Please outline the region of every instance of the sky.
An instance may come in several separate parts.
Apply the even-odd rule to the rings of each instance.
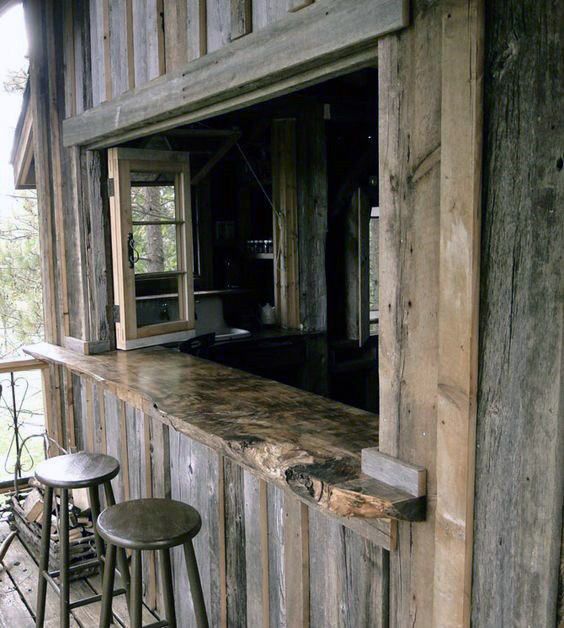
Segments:
[[[3,85],[10,72],[27,67],[27,42],[22,5],[17,5],[0,17],[0,219],[12,213],[15,203],[14,199],[10,196],[14,194],[13,179],[13,172],[10,159],[14,133],[21,107],[21,94],[8,94],[4,92]]]

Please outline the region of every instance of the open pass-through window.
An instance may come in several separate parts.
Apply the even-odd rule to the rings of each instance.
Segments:
[[[119,349],[129,349],[185,339],[193,335],[194,321],[193,286],[193,252],[189,155],[183,152],[146,150],[125,148],[113,148],[108,151],[110,186],[110,199],[115,302],[116,306],[116,344]]]

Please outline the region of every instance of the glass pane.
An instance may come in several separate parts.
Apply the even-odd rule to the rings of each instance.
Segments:
[[[136,290],[136,300],[137,322],[138,327],[180,320],[179,299],[178,295],[179,275],[159,277],[150,277],[136,276],[135,286]]]
[[[131,173],[132,177],[131,197],[132,213],[132,218],[133,222],[140,221],[168,221],[176,219],[175,195],[175,190],[174,183],[170,184],[164,184],[142,185],[134,183],[134,177],[137,173]],[[138,173],[144,176],[159,176],[152,173]]]
[[[176,229],[176,224],[163,224],[137,225],[133,224],[133,232],[135,255],[135,274],[168,272],[178,270]]]

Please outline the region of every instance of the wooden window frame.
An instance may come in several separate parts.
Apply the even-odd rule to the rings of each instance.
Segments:
[[[123,148],[110,148],[108,152],[108,170],[111,183],[110,208],[115,305],[119,307],[119,318],[116,322],[116,347],[125,350],[184,340],[194,335],[193,245],[189,153],[174,151],[163,151]],[[179,320],[138,327],[137,314],[135,292],[135,269],[130,267],[128,260],[128,234],[133,231],[131,199],[131,171],[138,172],[166,172],[175,174],[175,200],[177,227],[177,254],[178,268],[176,272],[179,279]]]

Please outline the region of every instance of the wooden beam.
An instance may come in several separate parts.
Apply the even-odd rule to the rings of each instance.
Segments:
[[[34,358],[19,358],[12,360],[0,360],[0,373],[5,373],[25,371],[48,368],[48,363]]]
[[[315,4],[303,14],[289,14],[282,20],[232,43],[214,53],[193,61],[177,71],[139,87],[130,93],[66,121],[64,127],[65,145],[82,144],[92,145],[103,140],[111,143],[117,135],[140,128],[167,117],[178,116],[217,103],[223,103],[233,97],[248,94],[265,86],[298,75],[305,70],[318,69],[332,62],[365,49],[376,42],[379,36],[404,27],[407,23],[405,0],[359,0],[353,3],[344,3],[339,0],[329,0]]]
[[[47,4],[36,0],[32,0],[27,3],[25,14],[28,38],[30,42],[30,84],[31,94],[30,103],[35,129],[33,134],[36,180],[39,203],[39,224],[43,302],[44,331],[46,340],[57,343],[61,337],[59,326],[62,319],[61,303],[57,276],[55,206],[50,149],[51,144],[49,131],[51,123],[49,89],[49,67],[47,49],[46,20]]]
[[[564,165],[562,126],[562,87],[564,83],[562,56],[563,3],[550,0],[494,0],[486,3],[486,34],[483,194],[481,260],[479,366],[472,594],[472,626],[564,626],[564,553],[562,520],[564,487],[563,352],[564,323],[563,308],[563,280],[564,224],[562,212]]]
[[[375,479],[405,491],[412,495],[420,497],[426,494],[426,470],[422,467],[404,462],[396,458],[382,453],[376,448],[367,448],[362,450],[362,471]]]
[[[380,320],[379,351],[380,401],[380,450],[384,453],[426,467],[428,474],[428,494],[434,496],[437,414],[440,191],[441,100],[441,34],[442,4],[413,0],[411,5],[414,18],[409,30],[380,39],[378,52],[380,243]],[[429,499],[426,522],[398,524],[398,550],[390,554],[390,626],[432,626],[434,559],[434,499]]]
[[[449,0],[443,5],[442,57],[440,255],[437,453],[436,465],[437,481],[437,499],[435,529],[435,552],[433,626],[469,626],[471,599],[476,405],[478,332],[480,225],[481,199],[483,92],[484,0],[469,0],[463,4]]]
[[[298,233],[297,178],[296,147],[296,119],[283,119],[272,121],[272,182],[274,210],[273,217],[273,234],[275,297],[276,311],[279,323],[283,328],[300,329],[301,322],[300,311],[300,291]]]

